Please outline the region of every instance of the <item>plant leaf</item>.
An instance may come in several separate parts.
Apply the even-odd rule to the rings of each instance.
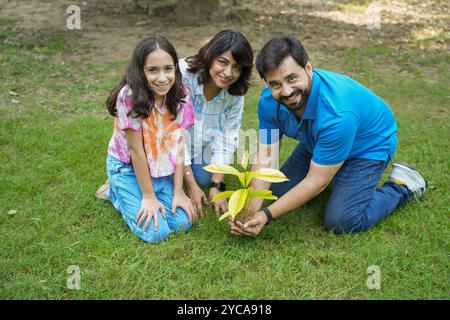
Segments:
[[[278,198],[277,196],[273,195],[268,195],[264,196],[252,197],[253,198],[258,198],[270,200],[277,200]]]
[[[222,219],[226,219],[225,218],[230,216],[230,212],[228,210],[226,213],[222,214],[220,218],[219,217],[219,221],[224,220]]]
[[[235,191],[231,197],[230,198],[228,207],[230,215],[234,221],[235,216],[243,209],[248,195],[248,189],[240,189],[236,191]]]
[[[241,189],[234,191],[232,195],[229,200],[228,205],[228,211],[231,216],[235,211],[236,211],[240,197],[242,193],[242,189]]]
[[[249,157],[248,151],[246,150],[245,150],[241,164],[244,170],[248,170],[247,169]]]
[[[246,184],[246,179],[248,172],[242,172],[238,177],[241,183],[244,187],[247,187],[248,184]]]
[[[289,180],[282,172],[276,169],[267,168],[263,168],[256,171],[254,171],[250,172],[250,178],[255,178],[270,182],[275,183],[281,182]]]
[[[204,167],[202,168],[205,170],[212,173],[218,173],[229,174],[237,176],[242,184],[245,185],[245,174],[239,171],[233,167],[228,165],[218,164],[211,164]]]
[[[217,173],[230,174],[238,176],[242,173],[233,167],[228,165],[218,164],[211,164],[204,167],[202,168],[205,170],[212,173]]]
[[[212,202],[222,199],[231,197],[231,195],[235,192],[233,191],[226,191],[219,193],[215,195],[211,201]]]
[[[243,185],[247,188],[250,183],[252,179],[252,172],[250,172],[246,171],[244,174],[244,181]]]
[[[248,196],[251,198],[260,198],[264,199],[275,200],[279,198],[271,193],[273,192],[269,190],[268,190],[258,190],[253,192]]]
[[[247,198],[245,202],[244,208],[247,208],[249,203],[250,202],[252,198],[250,196],[253,190],[253,187],[249,187],[248,189],[247,187],[248,193]]]
[[[252,192],[252,197],[256,197],[268,195],[272,195],[272,191],[270,190],[257,190]]]

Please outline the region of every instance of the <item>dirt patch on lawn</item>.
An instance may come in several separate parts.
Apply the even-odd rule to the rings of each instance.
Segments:
[[[221,29],[232,28],[239,30],[249,39],[256,53],[270,37],[282,34],[293,34],[301,39],[313,59],[320,62],[329,59],[333,53],[323,49],[337,46],[347,48],[351,48],[382,43],[394,46],[418,46],[425,50],[433,50],[444,51],[448,49],[450,20],[448,2],[442,1],[360,1],[291,0],[287,1],[262,0],[236,1],[237,5],[233,9],[233,19],[222,22],[216,22],[204,20],[177,22],[169,15],[163,18],[150,16],[135,9],[133,0],[114,1],[84,1],[77,3],[81,10],[81,30],[68,30],[66,26],[67,8],[74,2],[68,1],[35,1],[31,0],[15,1],[0,0],[0,19],[16,19],[14,27],[24,34],[40,33],[45,34],[63,34],[79,51],[71,58],[94,63],[110,62],[122,59],[127,60],[138,40],[151,34],[163,34],[175,45],[180,57],[194,54],[200,46]]]

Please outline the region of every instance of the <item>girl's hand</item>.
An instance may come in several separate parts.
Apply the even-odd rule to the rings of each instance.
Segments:
[[[228,211],[228,203],[227,199],[221,199],[213,202],[214,204],[216,215],[218,215],[218,216]],[[216,188],[210,188],[209,197],[210,202],[217,194],[221,192],[221,191]]]
[[[196,186],[192,186],[187,188],[188,192],[188,195],[192,202],[197,212],[200,216],[201,217],[203,217],[202,201],[205,205],[209,205],[208,199],[207,199],[205,194],[202,190],[197,184]]]
[[[147,217],[147,220],[143,229],[145,231],[147,230],[151,222],[152,216],[154,220],[154,231],[156,231],[158,227],[159,222],[158,215],[159,210],[161,210],[162,215],[165,220],[166,218],[166,213],[164,205],[155,198],[157,197],[152,197],[148,198],[143,198],[141,203],[141,207],[134,221],[137,222],[137,227],[141,227],[140,226]]]
[[[195,220],[197,216],[196,213],[196,209],[195,211],[194,205],[189,197],[187,197],[183,190],[178,192],[175,192],[172,201],[171,211],[172,215],[176,215],[176,208],[179,207],[181,208],[187,213],[189,221],[192,224]]]

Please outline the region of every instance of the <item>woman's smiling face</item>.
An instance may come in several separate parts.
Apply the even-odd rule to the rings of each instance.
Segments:
[[[209,70],[209,72],[211,79],[218,88],[222,89],[228,87],[234,83],[238,80],[241,74],[242,67],[235,61],[230,50],[228,50],[215,58]]]

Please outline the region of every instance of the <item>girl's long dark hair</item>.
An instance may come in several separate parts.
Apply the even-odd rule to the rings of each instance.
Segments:
[[[198,73],[200,84],[203,84],[211,78],[210,75],[209,70],[216,58],[223,53],[229,50],[231,51],[233,57],[242,68],[240,77],[236,82],[229,86],[228,91],[231,95],[238,96],[245,95],[251,85],[250,81],[253,64],[253,51],[248,41],[240,32],[229,29],[226,29],[215,35],[207,44],[202,47],[196,55],[187,58],[186,60],[189,66],[188,71],[192,73]]]
[[[166,104],[168,109],[175,118],[177,117],[177,107],[183,100],[186,95],[182,88],[182,77],[178,62],[177,54],[171,43],[164,36],[151,36],[140,41],[136,47],[130,60],[125,73],[119,82],[111,92],[106,102],[108,111],[111,115],[116,116],[117,112],[116,104],[117,98],[122,88],[127,84],[132,91],[132,106],[133,116],[147,119],[154,104],[154,96],[148,87],[146,78],[144,72],[144,67],[147,56],[157,49],[161,49],[170,54],[174,62],[175,68],[175,80],[173,85],[166,96]]]

